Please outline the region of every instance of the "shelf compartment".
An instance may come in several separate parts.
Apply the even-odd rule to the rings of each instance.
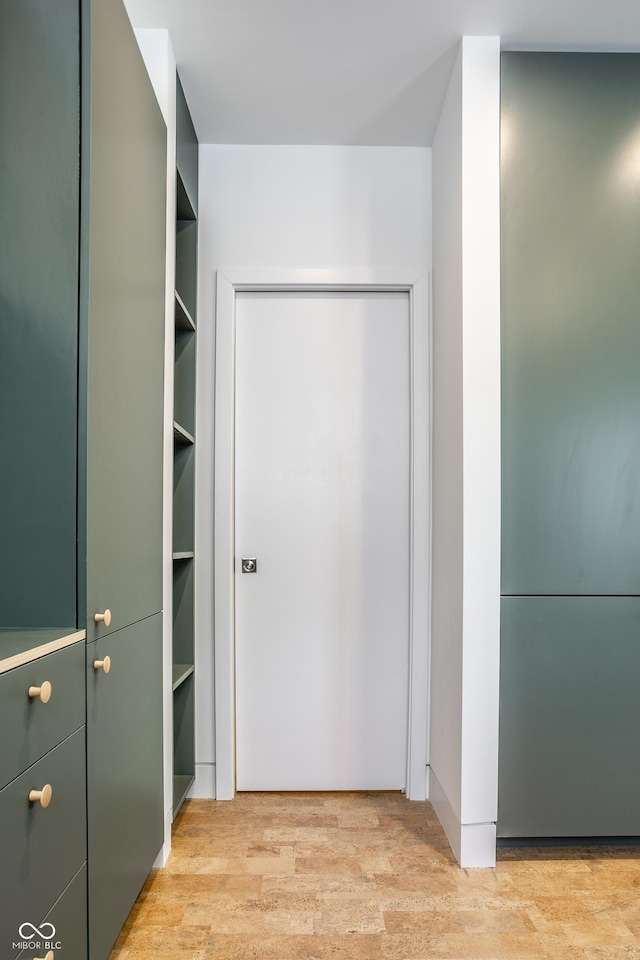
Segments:
[[[195,780],[195,775],[174,775],[173,780],[173,819],[175,819],[186,798],[189,791]]]
[[[185,306],[189,314],[195,321],[197,317],[196,311],[197,293],[197,220],[179,220],[176,224],[176,244],[175,287],[181,300]]]
[[[195,388],[196,366],[196,336],[191,332],[178,331],[175,338],[174,399],[174,419],[191,435],[195,435]]]
[[[180,171],[177,171],[176,198],[176,221],[197,220],[196,212],[184,183],[183,178]]]
[[[194,559],[194,551],[193,550],[189,551],[177,551],[172,554],[172,559],[175,561],[186,561]]]
[[[194,659],[194,566],[192,562],[176,563],[173,568],[173,661],[179,663],[192,663]]]
[[[178,330],[194,332],[196,328],[195,321],[189,312],[180,295],[176,289],[175,294],[175,326]]]
[[[195,743],[194,676],[192,671],[175,690],[173,696],[174,770],[174,786],[173,809],[174,817],[179,809],[195,776]]]
[[[194,548],[194,485],[195,447],[191,445],[181,445],[176,448],[174,454],[173,534],[173,541],[174,551],[178,553],[192,552]]]
[[[180,685],[194,672],[194,664],[174,664],[172,668],[172,689],[174,693]]]
[[[193,435],[186,430],[176,421],[173,422],[174,443],[182,445],[191,445],[195,443],[195,439]]]

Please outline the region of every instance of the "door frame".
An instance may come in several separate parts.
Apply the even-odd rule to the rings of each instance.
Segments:
[[[407,292],[409,300],[410,338],[410,455],[409,680],[406,796],[412,800],[426,800],[429,729],[429,682],[431,579],[431,354],[430,286],[428,274],[411,274],[396,270],[286,270],[227,269],[217,271],[216,286],[214,461],[214,721],[216,800],[231,800],[235,793],[235,518],[235,318],[236,294],[240,292]]]

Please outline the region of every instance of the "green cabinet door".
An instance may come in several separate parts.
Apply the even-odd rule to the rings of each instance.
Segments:
[[[639,718],[638,681],[640,674],[640,598],[530,597],[502,599],[498,836],[503,838],[526,837],[573,837],[640,836],[640,755],[637,747]]]
[[[162,763],[162,618],[159,614],[87,645],[87,769],[89,940],[91,960],[105,960],[162,845],[163,840]],[[104,668],[107,656],[110,660],[109,673]]]
[[[86,359],[86,407],[82,437],[86,447],[86,514],[81,510],[81,543],[86,532],[87,619],[88,641],[153,614],[162,608],[162,440],[166,237],[166,128],[121,0],[91,0],[91,55],[90,116],[84,116],[83,135],[90,138],[90,156],[84,153],[84,177],[88,179],[89,217],[83,224],[83,280],[88,286],[88,316],[81,313],[82,352]],[[112,613],[111,627],[97,627],[92,617],[108,608]]]
[[[502,242],[503,426],[503,541],[502,594],[640,595],[640,312],[640,238],[638,108],[640,101],[640,55],[507,53],[502,56]]]
[[[76,440],[77,368],[80,26],[78,0],[2,0],[0,7],[0,449],[2,453],[0,475],[0,626],[12,627],[71,625],[76,623]]]

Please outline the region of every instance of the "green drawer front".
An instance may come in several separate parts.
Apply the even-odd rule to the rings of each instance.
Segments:
[[[87,960],[87,886],[86,865],[83,865],[69,885],[46,915],[37,923],[32,923],[37,932],[25,925],[22,932],[28,937],[32,934],[26,947],[18,954],[12,955],[24,960],[32,960],[39,957],[44,957],[48,950],[53,950],[56,960]]]
[[[11,730],[11,736],[0,737],[0,787],[4,786],[85,723],[85,644],[80,642],[34,661],[0,676],[0,730]],[[47,680],[51,685],[51,697],[47,703],[42,703],[40,698],[29,698],[28,688],[41,686]]]
[[[0,791],[0,847],[2,851],[2,870],[5,878],[0,903],[0,955],[9,955],[21,923],[35,923],[45,915],[68,885],[86,859],[85,742],[84,726]],[[52,788],[52,798],[48,808],[28,800],[30,791],[43,788],[48,783]]]

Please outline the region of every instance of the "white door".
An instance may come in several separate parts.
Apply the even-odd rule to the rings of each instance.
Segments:
[[[238,293],[236,301],[236,521],[236,765],[238,790],[403,789],[406,782],[409,667],[410,436],[410,376],[409,299],[407,293],[260,293]],[[241,559],[256,558],[256,572],[241,573]]]

